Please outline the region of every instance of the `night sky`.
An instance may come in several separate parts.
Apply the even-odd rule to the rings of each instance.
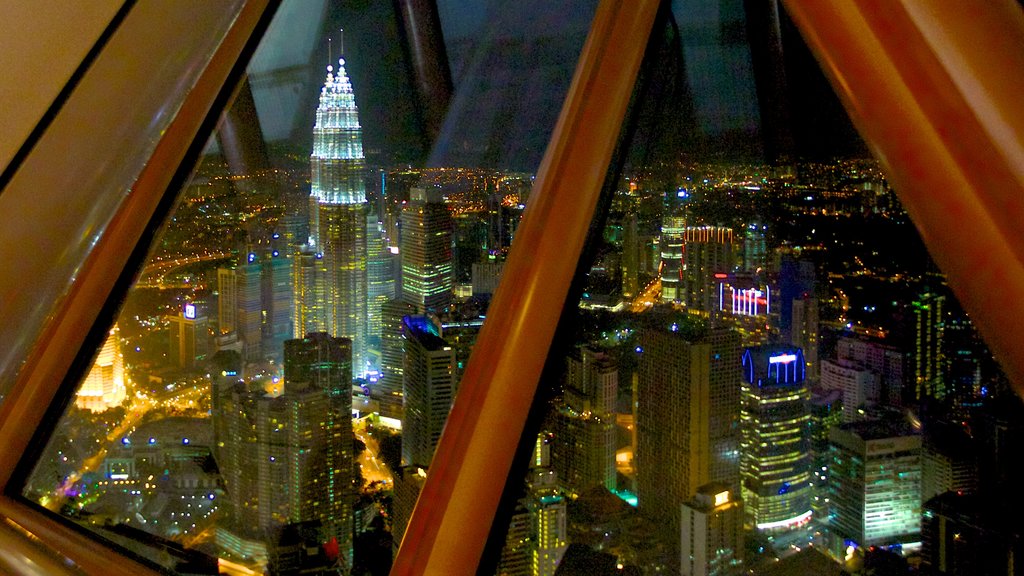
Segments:
[[[297,150],[309,148],[316,103],[330,49],[336,59],[341,50],[340,29],[344,28],[345,53],[361,116],[367,161],[375,165],[416,164],[497,168],[535,172],[554,126],[598,0],[555,2],[541,0],[461,2],[442,0],[437,1],[455,89],[443,131],[433,147],[425,142],[391,1],[371,0],[346,1],[306,0],[284,4],[250,66],[250,77],[264,134],[268,142],[287,142]],[[686,116],[678,123],[680,154],[697,159],[764,160],[763,140],[777,138],[771,123],[763,124],[757,84],[772,74],[756,67],[750,51],[761,49],[748,33],[762,25],[757,13],[746,10],[744,0],[674,0],[672,7],[678,30],[679,61],[671,64],[683,79],[677,102],[665,112]],[[865,149],[795,28],[783,12],[781,26],[786,81],[782,107],[792,142],[784,146],[787,157],[817,159],[866,154]],[[335,38],[328,49],[327,36]]]

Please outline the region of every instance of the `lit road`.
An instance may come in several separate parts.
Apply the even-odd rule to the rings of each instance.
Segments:
[[[171,260],[150,262],[144,269],[141,276],[136,284],[136,287],[163,287],[163,278],[171,271],[180,267],[201,262],[220,260],[232,257],[232,253],[228,252],[213,252],[186,257],[182,257]]]
[[[657,278],[643,288],[632,302],[631,311],[635,313],[643,312],[651,307],[657,302],[660,297],[661,289],[661,278]]]
[[[357,424],[354,430],[356,437],[365,444],[367,449],[361,453],[358,462],[361,468],[365,485],[369,485],[373,482],[381,482],[388,486],[392,485],[393,477],[387,466],[378,459],[379,446],[377,442],[373,437],[366,433],[365,427],[361,424]]]
[[[57,498],[51,501],[58,506],[61,498],[82,476],[99,468],[108,453],[108,445],[121,441],[146,416],[172,408],[178,410],[196,409],[205,397],[209,397],[209,385],[195,385],[194,382],[192,386],[186,385],[153,397],[138,393],[129,396],[129,401],[125,407],[126,413],[124,419],[106,435],[105,440],[94,454],[86,458],[78,470],[68,476],[55,492]]]

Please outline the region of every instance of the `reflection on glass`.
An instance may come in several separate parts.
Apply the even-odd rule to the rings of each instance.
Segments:
[[[938,519],[961,527],[957,542],[996,541],[992,564],[1005,567],[1008,531],[982,493],[1001,494],[1018,479],[1006,456],[1020,436],[1020,403],[937,271],[877,163],[858,154],[859,140],[827,145],[846,119],[828,118],[817,131],[805,91],[819,91],[785,13],[762,14],[728,2],[720,14],[690,10],[658,31],[624,171],[615,181],[582,289],[568,355],[546,385],[554,391],[525,477],[508,480],[522,487],[499,557],[484,559],[502,574],[545,574],[602,567],[623,573],[742,574],[782,564],[813,574],[821,562],[860,566],[929,563],[951,544],[938,540]],[[497,9],[445,22],[457,80],[450,112],[431,154],[412,152],[414,137],[393,138],[394,125],[411,126],[408,101],[382,113],[380,84],[408,86],[360,57],[387,52],[372,42],[374,28],[349,27],[343,43],[335,18],[369,21],[372,13],[314,11],[335,41],[300,58],[263,46],[254,63],[309,61],[251,73],[251,106],[268,135],[265,147],[220,136],[187,187],[99,355],[26,487],[26,496],[142,554],[178,570],[217,566],[232,573],[385,573],[412,511],[530,193],[539,152],[532,142],[546,142],[568,80],[582,41],[580,21],[593,12],[589,2],[563,14],[546,7],[522,19]],[[765,70],[789,73],[790,84],[765,82]],[[286,2],[281,17],[293,24],[301,10]],[[782,45],[790,52],[781,62],[764,55]],[[783,36],[764,43],[759,25]],[[268,38],[288,42],[277,22]]]

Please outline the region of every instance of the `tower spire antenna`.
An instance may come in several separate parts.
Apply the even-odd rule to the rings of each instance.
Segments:
[[[328,36],[328,66],[332,66],[333,65],[333,61],[332,38]]]
[[[340,52],[340,57],[344,57],[344,31],[343,29],[339,29],[340,37],[339,36]]]

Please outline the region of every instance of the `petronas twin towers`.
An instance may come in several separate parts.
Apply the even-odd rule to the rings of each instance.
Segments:
[[[368,360],[367,227],[368,205],[365,192],[364,175],[365,164],[362,143],[362,133],[351,83],[345,71],[345,60],[341,58],[336,68],[328,65],[326,80],[321,91],[314,129],[314,142],[311,156],[310,241],[315,254],[303,280],[311,296],[303,325],[296,328],[321,330],[353,341],[353,371],[357,376],[366,369]]]

